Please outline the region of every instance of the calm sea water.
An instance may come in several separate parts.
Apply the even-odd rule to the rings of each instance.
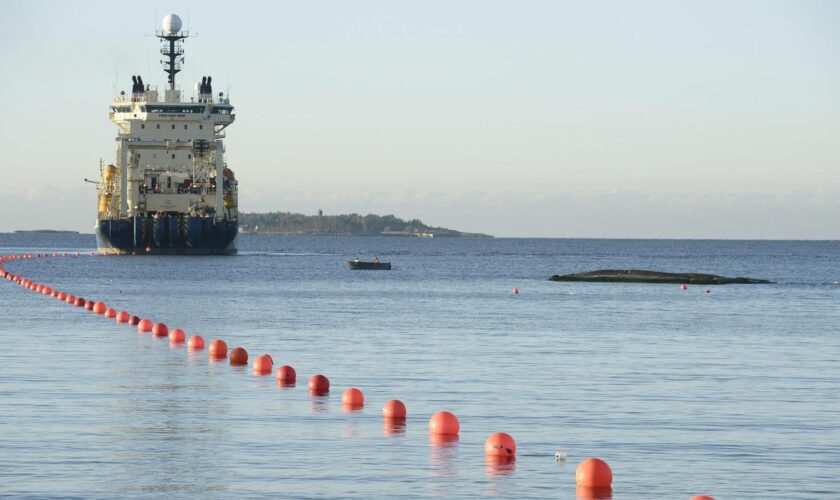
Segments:
[[[611,463],[614,474],[613,499],[685,499],[702,492],[720,499],[840,498],[840,242],[466,239],[243,237],[236,257],[72,257],[12,263],[7,268],[42,283],[198,334],[246,348],[252,356],[268,352],[278,364],[291,364],[299,371],[297,388],[278,388],[273,377],[255,377],[249,370],[207,361],[206,352],[194,353],[4,281],[0,282],[0,494],[18,497],[446,497],[575,498],[574,471],[580,460],[595,455]],[[704,272],[769,278],[778,285],[693,287],[681,293],[676,285],[548,283],[548,275],[612,267]],[[93,236],[2,234],[0,253],[94,249]],[[519,447],[515,464],[503,468],[484,463],[483,441],[496,430],[513,434]],[[457,414],[461,422],[460,441],[443,446],[429,441],[427,423],[432,413],[445,409]],[[405,401],[410,415],[404,429],[383,426],[380,406],[392,397]],[[356,256],[393,261],[392,272],[352,272],[343,263]],[[362,412],[344,413],[340,394],[351,385],[363,389],[368,402]],[[333,385],[329,398],[311,398],[305,383],[315,373],[327,374]],[[554,462],[558,449],[568,454],[567,463]]]

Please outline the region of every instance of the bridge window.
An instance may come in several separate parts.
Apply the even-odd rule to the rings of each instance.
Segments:
[[[185,104],[175,105],[165,105],[147,105],[146,108],[149,113],[204,113],[206,109],[206,105],[189,105]]]

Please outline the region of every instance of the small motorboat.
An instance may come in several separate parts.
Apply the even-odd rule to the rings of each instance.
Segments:
[[[387,262],[369,261],[371,262],[354,260],[355,261],[347,261],[348,268],[352,270],[391,270],[391,262]]]

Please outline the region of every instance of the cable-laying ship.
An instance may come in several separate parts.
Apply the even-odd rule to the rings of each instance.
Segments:
[[[142,253],[188,255],[236,253],[237,217],[237,181],[224,160],[223,132],[234,120],[234,109],[222,91],[214,99],[211,77],[204,77],[195,87],[195,95],[187,100],[174,82],[184,60],[182,41],[189,37],[189,31],[181,31],[182,21],[175,13],[163,18],[162,29],[155,34],[162,42],[163,65],[169,79],[162,98],[155,87],[144,83],[141,76],[133,76],[131,96],[121,92],[110,107],[109,118],[118,127],[116,164],[100,165],[102,181],[98,183],[99,199],[96,229],[98,251],[108,253]]]

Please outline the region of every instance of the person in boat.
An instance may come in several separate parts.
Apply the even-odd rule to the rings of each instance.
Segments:
[[[358,263],[359,261],[360,263],[360,260],[358,256],[354,259],[354,262]]]
[[[379,262],[380,264],[380,260],[378,256],[374,258],[373,262],[378,264]]]

